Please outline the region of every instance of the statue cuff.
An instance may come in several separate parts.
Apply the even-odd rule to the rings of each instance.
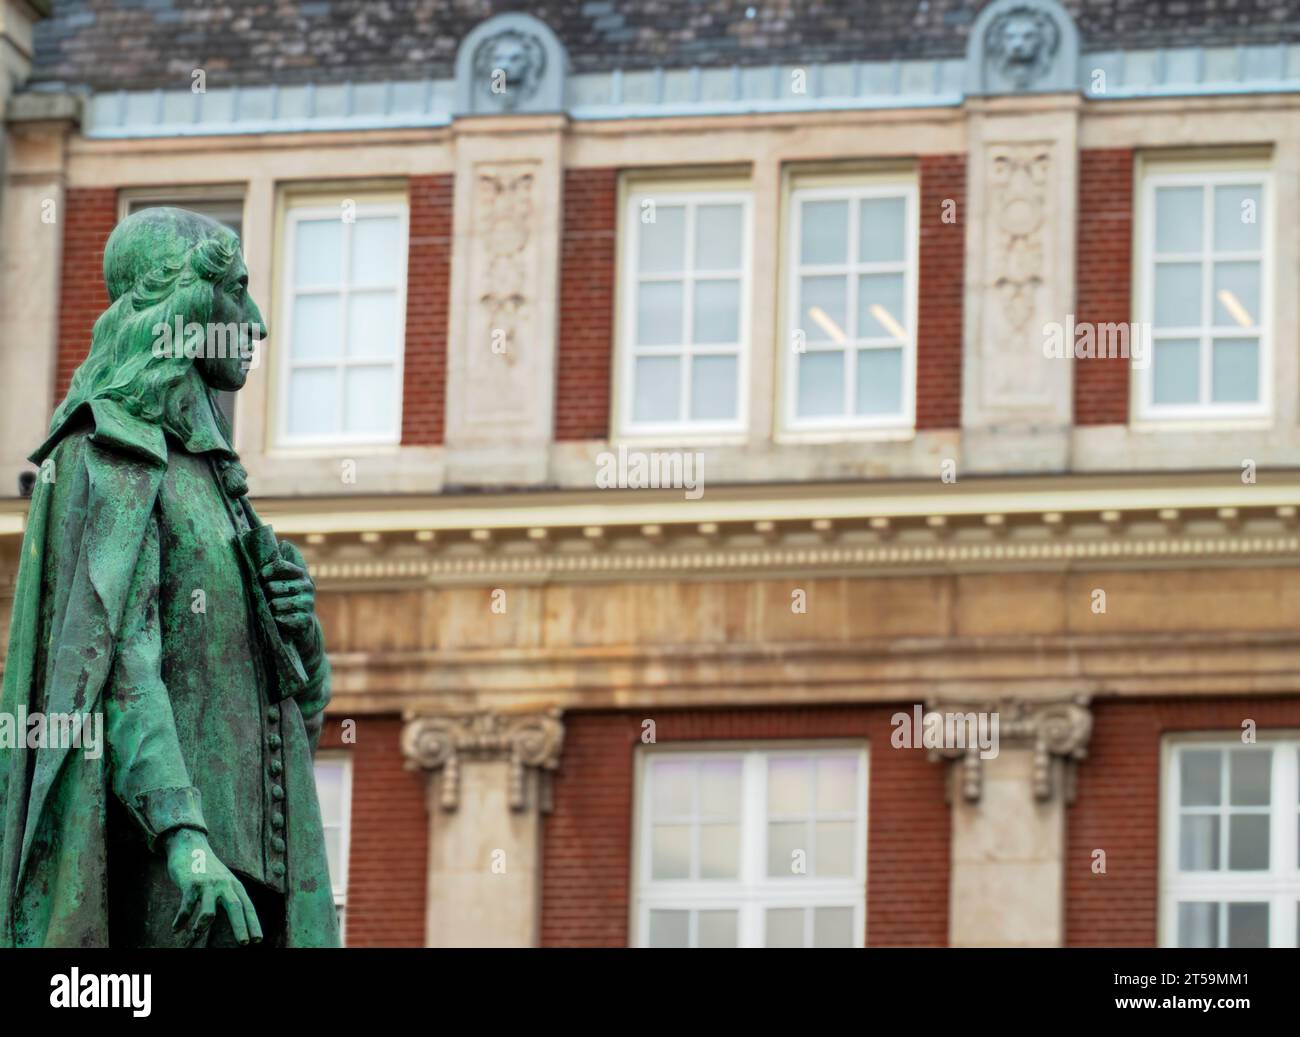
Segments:
[[[201,811],[201,797],[198,789],[191,786],[180,788],[163,788],[137,794],[128,808],[143,831],[151,850],[156,849],[158,841],[169,832],[177,828],[192,828],[207,834],[208,830]]]

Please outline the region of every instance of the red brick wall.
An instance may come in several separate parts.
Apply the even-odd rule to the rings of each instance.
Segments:
[[[1133,188],[1133,152],[1129,149],[1083,149],[1079,154],[1079,204],[1078,213],[1075,323],[1127,322],[1133,319],[1131,300],[1131,271]],[[1078,426],[1128,422],[1130,371],[1128,359],[1095,359],[1076,360],[1074,369],[1075,421]]]
[[[565,171],[561,255],[559,337],[556,380],[555,435],[556,440],[604,439],[609,435],[610,382],[613,347],[613,327],[617,222],[617,170],[610,168],[574,169]]]
[[[1300,727],[1300,700],[1255,698],[1205,700],[1183,698],[1129,702],[1110,701],[1093,704],[1094,724],[1088,759],[1079,766],[1077,799],[1067,812],[1066,903],[1066,943],[1070,946],[1154,946],[1157,942],[1159,807],[1161,736],[1174,732],[1215,731],[1239,737],[1243,719],[1253,719],[1261,732],[1270,727]],[[1092,873],[1092,854],[1097,848],[1106,851],[1106,874]]]
[[[117,222],[117,190],[113,188],[69,188],[66,192],[62,213],[63,231],[60,290],[60,305],[54,406],[66,395],[73,373],[89,352],[93,323],[109,304],[103,278],[103,251],[108,237]]]
[[[409,228],[406,339],[403,382],[402,444],[407,445],[433,445],[442,443],[444,431],[448,324],[453,213],[453,178],[450,174],[409,178]]]
[[[920,165],[919,257],[916,428],[957,428],[961,423],[963,309],[966,209],[966,157],[962,154],[922,156]],[[954,222],[943,222],[947,212],[953,213]]]
[[[950,816],[943,789],[945,768],[929,762],[923,750],[895,750],[890,744],[890,716],[905,706],[565,714],[565,746],[554,782],[554,810],[546,819],[543,843],[542,942],[544,946],[627,946],[629,935],[634,757],[645,718],[655,719],[658,744],[707,739],[736,741],[826,738],[861,738],[869,743],[867,934],[870,946],[947,944]]]
[[[346,914],[346,944],[350,947],[423,947],[425,942],[427,875],[428,821],[425,804],[426,776],[405,770],[400,744],[401,720],[397,717],[368,717],[356,719],[356,742],[345,746],[341,740],[341,717],[330,714],[322,734],[321,749],[344,749],[352,755],[351,839]]]

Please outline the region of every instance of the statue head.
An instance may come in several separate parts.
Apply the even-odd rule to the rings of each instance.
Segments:
[[[90,353],[74,375],[69,393],[54,415],[55,425],[83,403],[102,398],[115,400],[136,416],[157,423],[169,420],[183,427],[186,410],[195,403],[204,388],[232,391],[243,387],[255,346],[266,331],[260,312],[247,292],[247,272],[236,234],[210,218],[178,208],[158,207],[138,211],[117,224],[104,249],[104,277],[111,305],[94,324]]]
[[[1018,87],[1026,87],[1046,70],[1059,44],[1059,31],[1053,20],[1046,14],[1029,6],[1015,7],[999,16],[989,28],[986,43],[988,53],[1004,76]]]
[[[485,40],[477,50],[474,63],[476,77],[488,95],[497,99],[502,106],[512,109],[535,92],[545,67],[545,51],[537,40],[516,30],[507,29]]]

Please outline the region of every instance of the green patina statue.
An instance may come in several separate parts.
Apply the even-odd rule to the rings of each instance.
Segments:
[[[105,245],[104,274],[111,304],[94,325],[91,349],[52,420],[50,436],[31,458],[40,468],[23,543],[0,711],[19,736],[0,739],[0,946],[337,946],[339,939],[312,767],[331,681],[310,578],[300,552],[258,522],[214,392],[238,390],[246,380],[252,348],[265,332],[235,234],[206,217],[175,208],[152,208],[123,219]],[[168,342],[173,325],[186,340]]]

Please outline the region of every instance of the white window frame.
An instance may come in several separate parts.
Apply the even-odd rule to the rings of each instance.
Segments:
[[[1160,875],[1159,944],[1166,947],[1178,947],[1178,904],[1183,901],[1268,902],[1270,920],[1270,947],[1297,947],[1297,913],[1300,909],[1300,865],[1296,842],[1300,831],[1300,737],[1294,733],[1261,734],[1254,746],[1243,744],[1239,735],[1170,737],[1163,740],[1161,764]],[[1190,872],[1179,871],[1181,752],[1188,750],[1240,750],[1253,748],[1272,749],[1269,849],[1271,862],[1267,871],[1234,871],[1226,870]],[[1226,827],[1221,827],[1220,840],[1226,839]],[[1220,938],[1227,936],[1221,924]]]
[[[351,753],[344,751],[320,751],[315,755],[314,766],[324,763],[341,765],[342,778],[340,792],[342,809],[341,830],[341,876],[331,876],[332,895],[339,922],[340,942],[344,942],[346,925],[351,839],[351,814],[353,779],[353,761]]]
[[[677,440],[688,436],[692,442],[711,439],[733,439],[747,431],[749,420],[749,383],[752,351],[751,320],[753,263],[752,250],[753,193],[747,188],[686,188],[680,185],[639,183],[625,193],[620,240],[620,271],[618,279],[618,314],[616,427],[620,438]],[[696,212],[700,205],[734,204],[741,205],[741,267],[735,272],[709,271],[697,280],[732,278],[738,274],[740,282],[738,344],[734,349],[715,344],[683,344],[675,346],[638,346],[636,341],[638,268],[641,204],[648,200],[663,204],[686,204],[686,245],[685,268],[680,276],[684,286],[682,322],[684,330],[693,327],[693,286],[697,281],[694,263]],[[735,420],[655,422],[634,422],[636,360],[642,356],[664,355],[681,357],[682,405],[689,411],[689,389],[693,355],[734,354],[737,358],[737,415]],[[679,276],[651,274],[646,279],[678,280]]]
[[[357,218],[397,216],[399,223],[399,250],[401,275],[396,286],[396,338],[394,358],[391,362],[394,373],[391,428],[382,434],[349,434],[343,431],[320,435],[292,435],[288,428],[291,373],[297,368],[330,368],[343,372],[349,367],[387,366],[389,362],[368,358],[347,357],[345,344],[339,359],[330,361],[296,361],[292,358],[293,302],[299,291],[295,286],[296,224],[305,220],[342,219],[338,205],[312,204],[291,204],[285,214],[283,230],[283,270],[281,280],[281,309],[273,347],[278,354],[276,403],[278,416],[275,425],[278,448],[315,448],[354,445],[397,446],[401,441],[402,423],[406,304],[409,275],[409,206],[406,202],[357,200],[355,214]],[[348,301],[353,289],[346,283],[328,288],[341,294],[340,326],[346,331],[348,318]],[[341,271],[350,270],[352,224],[346,224]],[[342,418],[345,402],[345,379],[341,376],[338,380],[338,413]],[[327,291],[323,286],[309,291]]]
[[[918,185],[914,176],[886,177],[878,176],[846,177],[842,183],[799,185],[797,181],[788,194],[788,228],[784,269],[783,336],[777,347],[784,360],[781,366],[782,422],[785,433],[812,435],[861,431],[911,431],[915,428],[916,413],[919,259]],[[794,349],[800,311],[799,284],[802,276],[846,276],[848,284],[845,313],[856,324],[859,275],[874,273],[895,273],[902,269],[908,336],[903,340],[847,338],[844,345],[804,345],[807,352],[844,352],[850,377],[844,379],[844,415],[800,418],[797,413],[799,352]],[[901,398],[902,413],[894,415],[856,415],[855,408],[857,381],[857,352],[864,344],[903,349]],[[802,203],[806,201],[839,201],[849,201],[848,239],[851,257],[843,264],[801,264]],[[903,197],[905,203],[903,260],[886,262],[861,262],[855,257],[859,239],[860,204],[863,199]]]
[[[737,910],[737,942],[739,947],[765,947],[765,911],[770,908],[852,907],[854,947],[865,946],[868,819],[868,751],[861,743],[818,743],[811,745],[754,745],[724,747],[705,743],[698,746],[648,749],[637,753],[634,801],[633,881],[631,946],[649,947],[649,914],[652,909],[700,910]],[[648,766],[651,759],[671,754],[693,760],[742,759],[739,871],[738,879],[650,880],[653,812],[649,801]],[[811,757],[856,755],[858,778],[853,874],[847,877],[767,876],[767,760],[782,757]],[[805,919],[805,942],[811,945],[812,912],[808,910]],[[697,922],[692,916],[691,943],[695,946]]]
[[[1142,168],[1136,276],[1137,323],[1151,330],[1150,361],[1141,368],[1134,366],[1134,420],[1150,423],[1217,422],[1266,418],[1272,415],[1273,327],[1273,281],[1274,259],[1272,176],[1266,164],[1223,163],[1164,170],[1158,163]],[[1160,261],[1194,260],[1202,264],[1202,304],[1214,315],[1213,276],[1215,262],[1258,259],[1260,266],[1260,301],[1256,337],[1238,326],[1204,324],[1157,331],[1154,324],[1155,276],[1156,190],[1168,187],[1200,187],[1203,191],[1201,252],[1159,254]],[[1213,248],[1213,199],[1215,187],[1257,185],[1261,188],[1260,245],[1258,252],[1216,252]],[[1259,362],[1258,400],[1254,403],[1214,403],[1208,399],[1212,389],[1212,343],[1215,338],[1258,338]],[[1155,405],[1153,401],[1156,343],[1162,338],[1197,339],[1199,346],[1199,386],[1203,403]]]

